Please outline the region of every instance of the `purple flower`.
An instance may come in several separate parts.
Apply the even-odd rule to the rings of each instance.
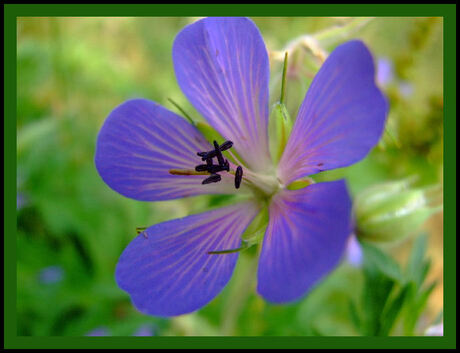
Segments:
[[[268,128],[269,106],[269,61],[263,39],[253,22],[245,18],[206,18],[187,26],[177,35],[173,47],[173,63],[179,86],[194,106],[223,138],[233,142],[232,150],[238,152],[229,163],[229,172],[221,171],[221,181],[203,185],[204,176],[197,173],[170,174],[171,170],[194,170],[197,164],[203,163],[196,152],[218,150],[207,141],[196,127],[174,113],[153,102],[143,99],[128,100],[111,112],[98,135],[95,162],[101,177],[111,188],[125,196],[141,201],[158,201],[195,195],[220,193],[248,195],[247,199],[233,205],[151,226],[133,240],[121,255],[116,270],[116,279],[119,286],[129,293],[135,306],[144,313],[160,316],[180,315],[199,309],[215,297],[231,278],[239,253],[213,254],[208,252],[239,248],[242,243],[241,235],[260,211],[268,209],[269,216],[259,260],[257,292],[270,302],[281,303],[299,299],[338,264],[345,250],[349,234],[351,202],[344,180],[312,184],[302,189],[290,190],[286,187],[294,181],[322,171],[347,166],[362,159],[378,141],[383,131],[387,108],[386,100],[375,84],[373,59],[367,47],[360,41],[354,40],[339,46],[330,55],[314,79],[300,108],[282,157],[276,165],[272,161],[269,150]],[[235,174],[238,165],[243,167],[241,188],[235,189]]]

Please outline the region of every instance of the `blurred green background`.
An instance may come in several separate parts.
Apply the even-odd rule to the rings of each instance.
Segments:
[[[131,304],[128,295],[117,287],[114,278],[114,270],[119,255],[136,233],[136,228],[202,211],[224,201],[216,195],[153,203],[139,202],[125,198],[108,188],[97,174],[93,161],[97,132],[112,109],[129,98],[140,97],[151,99],[175,111],[166,98],[172,98],[183,106],[196,120],[199,116],[182,94],[175,80],[171,57],[172,44],[176,34],[195,18],[18,18],[17,67],[17,306],[19,335],[318,335],[357,335],[369,332],[361,329],[353,309],[364,310],[366,280],[362,270],[344,262],[303,300],[290,305],[276,306],[264,302],[255,292],[255,273],[248,256],[243,253],[232,279],[223,292],[207,306],[195,313],[170,319],[150,317],[139,313]],[[365,160],[351,167],[326,174],[326,178],[346,177],[353,195],[374,183],[417,175],[419,186],[442,184],[443,116],[442,19],[438,18],[253,18],[264,38],[271,60],[273,101],[277,100],[282,63],[278,56],[288,47],[294,48],[288,72],[287,105],[293,117],[320,62],[302,42],[305,35],[314,35],[322,49],[329,52],[337,45],[351,38],[361,38],[369,47],[377,60],[392,66],[390,73],[379,83],[389,99],[391,108],[386,132],[381,142]],[[442,254],[442,213],[436,213],[417,231],[427,234],[427,258],[431,259],[426,281],[436,281],[414,329],[406,331],[396,319],[389,334],[423,334],[426,328],[438,320],[443,307]],[[412,237],[383,248],[399,266],[405,266],[416,240]],[[403,310],[399,319],[406,321]]]

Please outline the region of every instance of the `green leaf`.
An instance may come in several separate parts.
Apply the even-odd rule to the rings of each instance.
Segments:
[[[405,270],[405,275],[408,280],[415,280],[416,278],[420,278],[420,274],[422,266],[423,266],[424,258],[426,250],[427,242],[427,234],[422,234],[416,238]]]
[[[390,302],[388,304],[384,310],[382,317],[382,323],[379,334],[381,336],[388,336],[392,329],[398,316],[402,309],[406,299],[409,292],[409,286],[404,286],[400,291],[398,295]]]
[[[355,328],[357,329],[358,333],[361,333],[361,329],[362,321],[359,314],[356,306],[354,302],[350,299],[349,302],[349,311],[351,320]]]
[[[391,279],[381,272],[374,266],[370,266],[364,269],[365,273],[365,281],[363,295],[363,306],[365,315],[365,319],[363,327],[364,334],[373,336],[379,334],[380,330],[382,313],[390,295],[396,283],[395,280]]]
[[[404,282],[400,267],[390,256],[386,254],[378,248],[365,242],[361,242],[364,258],[364,266],[374,266],[382,273],[400,283]]]
[[[429,297],[433,291],[436,287],[438,283],[437,281],[433,281],[428,287],[428,288],[424,290],[420,296],[417,301],[417,313],[420,315],[424,309],[427,303]]]
[[[431,266],[431,262],[429,259],[425,259],[425,255],[427,246],[427,234],[423,234],[418,237],[415,241],[413,247],[409,260],[406,267],[405,274],[407,281],[413,281],[416,285],[418,290],[422,285],[425,280]]]
[[[48,140],[51,135],[56,133],[55,132],[58,127],[56,121],[51,118],[45,118],[33,122],[18,130],[17,139],[17,153],[19,157],[23,152],[31,148],[35,148],[44,140]]]

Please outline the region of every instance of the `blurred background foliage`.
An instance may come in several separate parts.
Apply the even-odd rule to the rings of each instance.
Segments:
[[[129,98],[144,97],[176,110],[166,99],[171,97],[196,119],[201,119],[182,94],[175,80],[171,57],[172,42],[179,30],[197,18],[29,18],[18,18],[17,69],[17,305],[19,335],[397,335],[422,335],[428,327],[441,321],[443,302],[442,255],[442,212],[432,215],[414,235],[395,243],[363,245],[364,259],[359,267],[345,261],[302,300],[294,304],[277,306],[264,302],[255,292],[255,267],[243,251],[232,279],[220,296],[198,312],[170,319],[150,317],[139,313],[131,304],[128,295],[117,287],[114,278],[115,265],[123,249],[136,234],[136,228],[202,211],[224,201],[216,195],[154,203],[145,203],[127,199],[108,188],[99,177],[93,163],[96,136],[105,118],[113,108]],[[418,186],[442,185],[443,117],[442,18],[287,18],[253,18],[260,29],[270,54],[272,103],[278,99],[284,51],[290,50],[286,104],[293,118],[323,55],[347,39],[360,38],[369,46],[379,67],[379,83],[389,99],[391,107],[386,131],[379,145],[358,165],[318,175],[319,180],[346,178],[353,195],[378,182],[416,176]]]

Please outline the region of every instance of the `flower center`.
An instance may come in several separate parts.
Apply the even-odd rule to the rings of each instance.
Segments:
[[[245,169],[244,174],[241,164],[234,170],[230,170],[230,165],[227,159],[224,158],[222,152],[230,149],[233,145],[233,141],[226,141],[220,145],[214,139],[213,144],[215,149],[203,152],[197,152],[197,155],[206,163],[197,165],[194,170],[185,170],[171,169],[168,173],[175,175],[203,175],[208,176],[201,182],[204,184],[216,183],[222,180],[221,175],[218,173],[225,171],[235,176],[235,188],[238,189],[242,183],[249,187],[254,193],[257,198],[267,199],[282,187],[275,174],[262,174],[256,173],[247,168]],[[243,164],[229,151],[232,158],[234,158],[236,163]],[[214,158],[217,158],[217,164],[214,164]]]
[[[274,173],[261,174],[246,170],[246,173],[244,179],[247,184],[253,191],[256,197],[260,199],[268,199],[279,190],[283,187],[280,182]]]

